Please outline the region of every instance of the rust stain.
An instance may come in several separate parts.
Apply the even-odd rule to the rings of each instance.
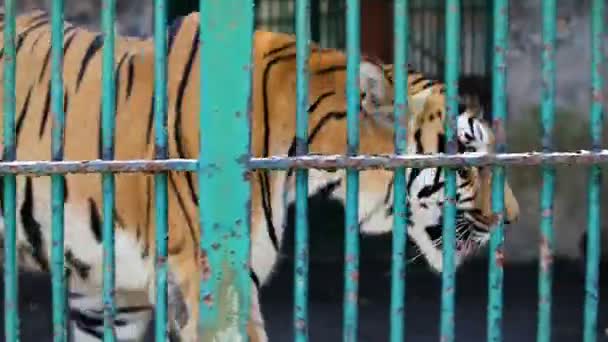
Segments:
[[[202,250],[199,259],[199,265],[201,272],[201,276],[204,281],[208,281],[211,276],[211,267],[206,250]]]
[[[212,307],[214,303],[212,294],[205,294],[202,299],[204,304],[208,306],[208,307]]]
[[[541,239],[540,246],[540,250],[541,268],[543,272],[548,272],[550,267],[551,267],[553,260],[552,252],[549,247],[549,244],[546,238],[547,237],[542,236]]]
[[[496,265],[500,268],[503,268],[504,264],[504,253],[502,249],[497,249],[495,252],[495,261]]]

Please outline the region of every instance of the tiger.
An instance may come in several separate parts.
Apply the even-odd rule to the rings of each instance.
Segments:
[[[115,258],[116,338],[121,341],[142,341],[155,303],[155,228],[153,175],[146,173],[120,173],[115,175]],[[69,327],[74,341],[100,341],[103,334],[103,303],[99,294],[102,284],[101,183],[99,174],[68,174],[64,175],[65,261],[68,286]],[[253,33],[251,124],[251,157],[295,156],[296,60],[295,35],[258,30]],[[199,189],[192,172],[169,171],[168,176],[168,247],[170,328],[174,338],[185,341],[206,340],[197,332],[200,275],[211,267],[200,247],[200,235],[197,217]],[[18,161],[51,160],[50,90],[50,16],[45,10],[34,10],[17,16],[16,125],[16,153]],[[101,160],[100,130],[102,34],[66,21],[64,25],[63,62],[65,130],[63,160]],[[117,36],[115,42],[115,160],[154,159],[154,38]],[[259,298],[261,287],[272,279],[287,225],[287,207],[295,202],[295,170],[275,171],[258,169],[249,172],[251,189],[250,242],[251,307],[246,329],[250,341],[268,341]],[[197,158],[199,133],[200,83],[199,14],[195,12],[174,21],[168,28],[167,85],[168,158]],[[311,154],[335,155],[345,153],[347,108],[346,53],[311,43],[308,64],[310,89],[307,112],[309,119],[308,149]],[[17,176],[17,257],[20,268],[36,272],[49,272],[51,241],[50,177]],[[395,91],[383,65],[363,57],[359,65],[359,91],[360,153],[368,155],[390,154],[394,152],[392,118]],[[441,234],[443,174],[436,169],[408,169],[408,236],[423,253],[432,272],[442,273],[441,247],[436,243]],[[470,168],[458,170],[457,220],[458,224],[456,259],[459,264],[487,241],[490,226],[495,218],[489,209],[489,180],[492,169]],[[419,82],[410,82],[408,153],[443,152],[444,95],[433,86],[416,91]],[[359,178],[359,232],[366,234],[391,233],[393,218],[393,171],[386,169],[361,170]],[[463,150],[491,151],[493,142],[492,130],[474,115],[464,110],[458,117],[458,140]],[[321,192],[345,204],[346,170],[309,170],[309,197]],[[512,223],[518,216],[517,201],[505,181],[506,220]],[[4,221],[0,222],[0,234],[4,237]]]
[[[408,227],[408,238],[413,241],[419,252],[412,258],[424,257],[434,270],[441,270],[443,265],[442,248],[442,215],[444,198],[443,187],[443,173],[441,167],[420,169],[412,168],[407,170],[408,198],[408,210],[413,211],[413,219]],[[457,168],[457,191],[456,240],[457,248],[467,250],[462,253],[456,253],[456,265],[457,267],[474,251],[486,245],[490,238],[489,229],[499,218],[492,214],[491,203],[491,167],[480,166]],[[408,154],[445,153],[445,144],[446,84],[432,79],[408,65],[407,72],[407,81],[409,113],[408,126]],[[486,107],[475,91],[466,90],[458,93],[456,127],[458,153],[477,152],[494,153],[495,135],[486,118]],[[504,223],[508,225],[516,221],[519,216],[519,204],[507,180],[505,178],[504,195]],[[385,77],[390,85],[394,85],[394,64],[383,64],[382,69]],[[429,178],[434,180],[429,185]]]

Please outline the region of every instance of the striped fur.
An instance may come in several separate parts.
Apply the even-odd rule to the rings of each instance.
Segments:
[[[154,199],[152,174],[118,174],[116,178],[116,293],[119,312],[117,332],[119,340],[141,340],[154,298]],[[99,292],[102,273],[101,215],[102,195],[100,175],[65,175],[65,261],[69,271],[71,322],[78,340],[97,340],[101,328]],[[254,34],[251,154],[257,157],[295,154],[295,41],[292,35],[258,31]],[[183,341],[196,341],[200,277],[210,269],[204,252],[199,251],[198,203],[199,189],[192,173],[169,172],[169,250],[171,323]],[[50,160],[51,123],[50,100],[50,18],[46,12],[34,11],[17,18],[17,159],[22,160]],[[100,122],[101,94],[101,52],[104,44],[100,34],[66,23],[64,27],[64,81],[65,141],[64,160],[87,160],[101,158]],[[115,159],[154,159],[153,107],[154,47],[152,38],[117,37],[115,54],[116,108]],[[252,307],[247,331],[251,341],[267,341],[258,295],[260,286],[269,280],[281,247],[288,205],[294,201],[295,178],[292,170],[272,172],[260,170],[252,173],[251,251]],[[171,158],[197,158],[199,133],[199,16],[195,13],[177,20],[169,29],[168,82],[168,153]],[[343,154],[346,149],[346,56],[342,51],[312,47],[310,62],[309,151],[318,154]],[[48,271],[50,252],[50,178],[17,176],[17,187],[19,264],[28,270]],[[384,121],[392,112],[392,85],[379,64],[364,60],[361,64],[360,152],[364,154],[386,154],[393,152],[393,130]],[[430,246],[441,223],[442,174],[429,170],[408,170],[410,218],[409,236],[426,257],[432,269],[441,272],[441,259]],[[416,96],[420,83],[411,78],[410,153],[441,152],[442,121],[445,109],[443,93],[424,85]],[[374,234],[390,232],[392,227],[392,171],[370,170],[360,174],[360,228],[363,233]],[[488,209],[488,170],[472,169],[459,170],[459,231],[466,230],[480,246],[493,217]],[[473,114],[465,110],[457,123],[464,150],[490,150],[493,142],[491,130]],[[346,172],[309,170],[309,196],[322,191],[344,202]],[[511,220],[517,216],[517,202],[506,185],[507,218]],[[470,241],[461,244],[456,256],[462,261],[472,252]],[[387,115],[373,115],[378,110]]]

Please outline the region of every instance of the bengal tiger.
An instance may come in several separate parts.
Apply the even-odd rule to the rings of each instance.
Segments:
[[[141,173],[115,175],[116,326],[117,340],[142,340],[154,305],[154,257],[155,243],[153,175]],[[65,261],[69,274],[70,326],[76,341],[99,341],[104,327],[100,294],[102,281],[101,176],[96,174],[70,174],[65,176]],[[251,128],[251,155],[257,157],[295,155],[295,89],[296,71],[295,36],[257,30],[253,37],[253,58]],[[18,160],[51,160],[50,81],[50,16],[44,11],[32,11],[17,17],[16,142]],[[63,66],[65,127],[64,160],[89,160],[101,158],[100,121],[102,35],[67,22],[64,26],[64,57]],[[206,340],[197,334],[199,281],[205,259],[199,249],[198,204],[199,189],[193,173],[169,172],[169,249],[171,327],[183,341]],[[115,43],[116,108],[115,125],[115,159],[154,159],[153,124],[154,45],[151,37],[143,39],[118,36]],[[251,341],[267,341],[259,299],[260,287],[269,281],[281,247],[286,221],[287,206],[294,201],[295,185],[293,170],[271,172],[257,169],[251,173],[251,314],[246,328]],[[197,158],[199,133],[199,14],[193,13],[175,21],[168,30],[168,129],[170,158]],[[320,48],[313,44],[308,65],[310,74],[308,147],[312,154],[343,154],[346,149],[346,55],[341,50]],[[19,264],[24,269],[48,273],[51,243],[50,178],[19,175],[17,179],[17,240]],[[442,272],[441,247],[436,244],[441,232],[443,174],[437,169],[407,170],[410,214],[408,235],[421,251],[433,271]],[[360,65],[360,153],[370,155],[385,154],[393,152],[393,128],[387,125],[391,122],[393,88],[381,65],[364,59]],[[458,228],[456,257],[459,264],[487,241],[490,224],[494,219],[489,209],[489,169],[463,168],[458,173]],[[444,95],[432,86],[416,91],[419,82],[408,82],[411,90],[409,125],[409,153],[443,152]],[[360,173],[359,215],[361,232],[370,234],[391,233],[393,219],[392,172],[388,170],[367,170]],[[463,151],[491,151],[493,142],[492,130],[471,112],[463,111],[458,118],[459,143]],[[323,191],[345,203],[345,170],[309,170],[309,196]],[[505,183],[506,221],[514,221],[518,214],[517,201]]]

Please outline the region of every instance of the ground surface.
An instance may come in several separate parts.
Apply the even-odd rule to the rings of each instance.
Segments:
[[[311,264],[310,279],[310,341],[319,342],[341,340],[342,299],[342,264]],[[536,265],[508,266],[505,273],[504,341],[522,342],[535,340],[536,329],[537,289]],[[361,262],[359,341],[366,342],[388,341],[389,327],[390,280],[388,264]],[[407,340],[417,342],[438,341],[439,304],[440,280],[426,271],[412,269],[408,275],[407,298]],[[485,341],[487,282],[485,262],[478,265],[468,265],[457,277],[456,341]],[[553,310],[553,342],[581,342],[583,290],[580,270],[573,265],[561,262],[556,264]],[[22,341],[51,341],[50,285],[48,277],[25,275],[20,278],[20,309],[23,316],[21,333]],[[290,264],[286,260],[277,275],[263,292],[263,310],[266,318],[270,341],[292,341],[292,286]],[[602,333],[599,341],[608,342],[603,330],[608,327],[608,284],[604,275],[601,290],[600,322]],[[602,270],[608,270],[608,265],[603,265]]]

